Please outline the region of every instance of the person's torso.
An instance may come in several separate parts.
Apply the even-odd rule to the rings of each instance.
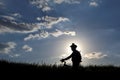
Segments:
[[[80,62],[81,60],[81,55],[79,51],[74,51],[72,54],[72,61],[75,62]]]

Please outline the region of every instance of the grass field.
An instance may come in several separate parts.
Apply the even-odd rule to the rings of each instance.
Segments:
[[[41,76],[41,77],[45,76],[47,76],[43,78],[53,77],[56,78],[56,77],[63,78],[67,77],[68,78],[74,77],[77,78],[77,77],[88,78],[88,77],[90,78],[94,78],[96,77],[101,78],[105,77],[109,78],[113,78],[113,76],[115,80],[115,78],[119,78],[118,74],[120,74],[120,67],[116,67],[111,65],[101,66],[80,66],[77,70],[71,69],[73,68],[69,66],[69,67],[61,65],[48,65],[44,64],[42,65],[32,64],[20,63],[16,63],[5,61],[0,61],[0,69],[1,73],[3,72],[15,74],[22,73],[21,75],[28,75],[28,74],[32,75]]]

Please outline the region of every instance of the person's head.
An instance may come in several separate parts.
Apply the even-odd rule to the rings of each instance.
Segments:
[[[70,46],[72,50],[72,51],[76,50],[77,46],[77,44],[76,46],[73,42],[71,46]]]

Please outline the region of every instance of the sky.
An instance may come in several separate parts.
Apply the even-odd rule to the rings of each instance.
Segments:
[[[60,59],[68,56],[73,52],[70,50],[70,46],[73,42],[74,43],[78,46],[77,50],[81,52],[82,58],[82,65],[120,65],[120,21],[120,9],[119,11],[120,5],[119,6],[120,1],[118,0],[0,0],[0,60],[7,60],[15,62],[31,63],[44,64],[42,63],[51,64],[61,64]],[[67,63],[71,62],[69,59]]]

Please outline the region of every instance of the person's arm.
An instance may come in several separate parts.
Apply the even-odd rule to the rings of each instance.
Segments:
[[[63,61],[70,59],[72,57],[72,53],[71,55],[65,58],[60,60],[61,62],[65,62]]]
[[[71,58],[72,57],[72,53],[71,55],[63,59],[66,60],[67,60]]]

